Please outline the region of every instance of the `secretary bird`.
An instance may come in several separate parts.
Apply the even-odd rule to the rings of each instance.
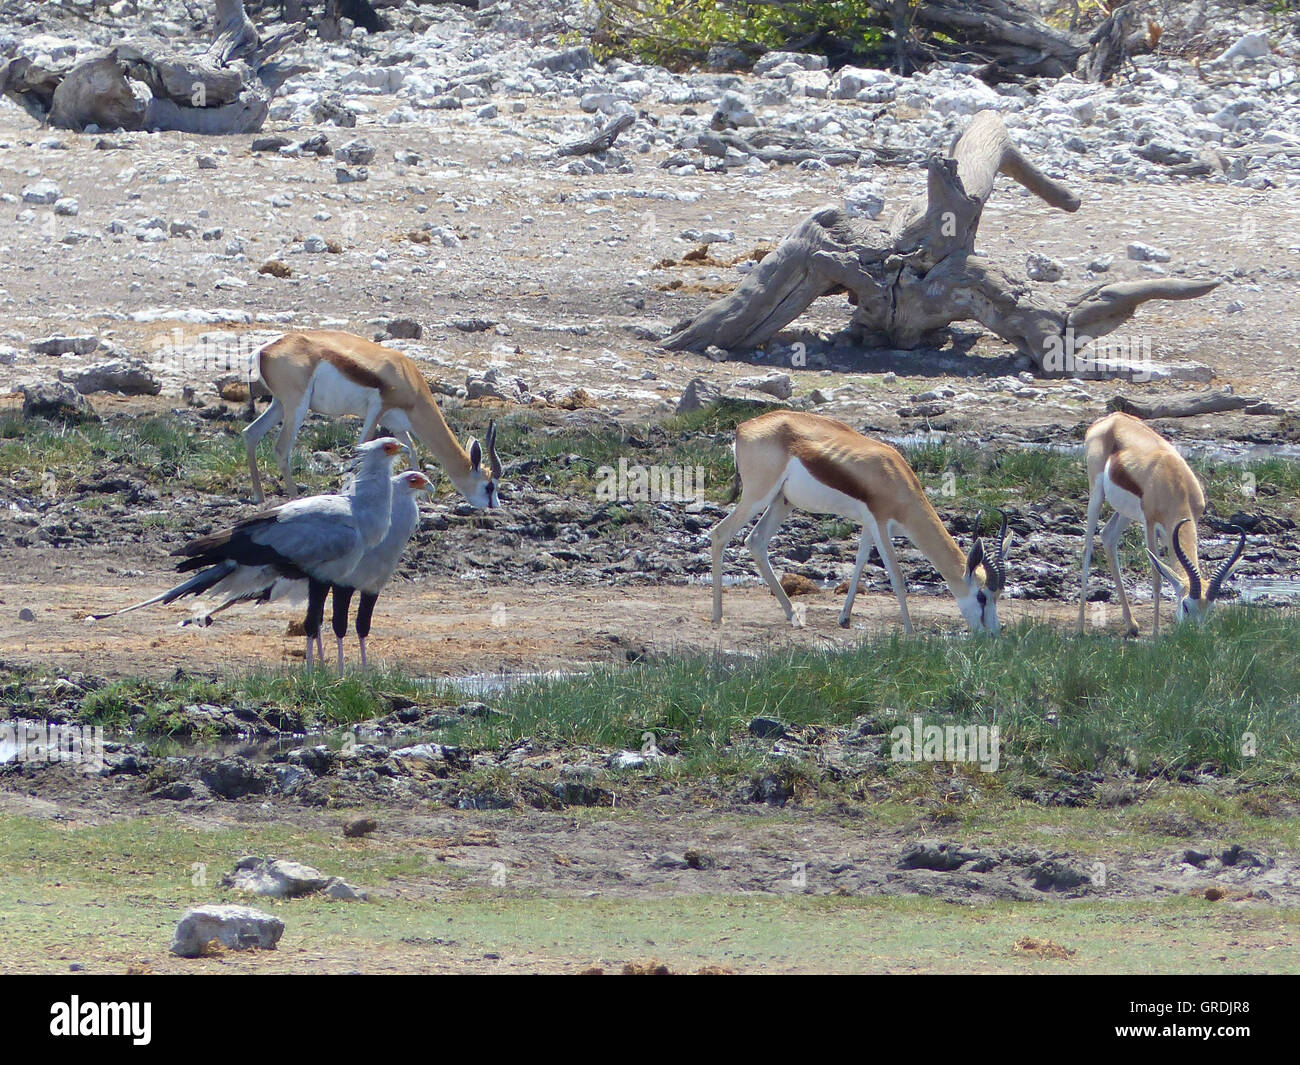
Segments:
[[[367,669],[366,640],[370,631],[373,611],[380,592],[395,574],[399,561],[419,523],[417,494],[432,489],[432,483],[422,473],[410,471],[393,479],[393,497],[390,524],[384,539],[366,554],[345,580],[332,584],[333,604],[332,626],[336,636],[339,674],[343,674],[343,646],[348,624],[347,614],[351,598],[355,591],[361,592],[356,619],[356,629],[359,640],[361,667]]]
[[[334,598],[333,627],[337,639],[339,674],[343,674],[343,647],[348,625],[347,612],[353,595],[360,590],[361,598],[356,619],[363,669],[367,668],[365,641],[369,634],[374,607],[380,592],[395,574],[398,563],[419,523],[418,494],[432,489],[432,482],[422,473],[411,470],[392,477],[392,505],[388,532],[378,544],[367,550],[355,569],[345,578],[330,585]],[[212,610],[198,613],[180,624],[211,625],[215,615],[241,602],[267,603],[275,601],[300,602],[307,594],[307,581],[282,576],[270,566],[259,577],[251,573],[248,583],[231,593],[226,600]],[[317,654],[324,660],[318,633]]]
[[[164,593],[115,613],[120,614],[158,603],[169,603],[184,596],[213,592],[239,599],[253,589],[270,588],[283,579],[307,583],[306,667],[313,665],[313,643],[318,640],[326,597],[332,584],[346,578],[368,550],[381,542],[388,531],[392,508],[392,466],[394,458],[407,448],[392,437],[385,437],[359,445],[358,471],[342,492],[297,499],[242,520],[224,531],[192,540],[171,554],[184,557],[177,565],[178,572],[202,571]]]

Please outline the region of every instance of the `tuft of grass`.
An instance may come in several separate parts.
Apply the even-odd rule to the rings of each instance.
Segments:
[[[904,447],[899,450],[925,484],[933,486],[950,473],[953,477],[952,487],[960,498],[984,508],[1013,505],[1018,502],[1031,502],[1054,495],[1086,504],[1088,493],[1085,468],[1081,457],[1049,449],[1024,449],[1012,451],[993,451],[960,444],[927,442],[923,444]]]
[[[1119,768],[1172,779],[1202,771],[1260,782],[1291,780],[1300,757],[1300,613],[1224,608],[1203,625],[1181,625],[1157,641],[1119,642],[1110,634],[1077,635],[1026,622],[995,638],[872,636],[850,651],[785,650],[749,660],[696,655],[522,683],[493,700],[502,713],[456,724],[452,741],[492,749],[525,737],[565,744],[639,748],[646,732],[676,740],[688,771],[715,772],[750,758],[746,726],[756,716],[776,718],[790,726],[847,725],[862,717],[874,732],[887,733],[921,715],[927,724],[994,725],[1000,728],[1003,760],[1033,773],[1112,771]],[[336,677],[324,670],[311,673],[262,671],[235,678],[113,682],[84,697],[81,718],[119,726],[144,714],[145,731],[174,732],[179,708],[190,702],[207,702],[293,712],[316,727],[338,726],[384,715],[395,693],[424,704],[462,701],[457,690],[398,673]],[[7,681],[0,689],[11,706],[23,701],[22,689]]]
[[[848,653],[790,650],[743,662],[703,656],[619,669],[601,669],[580,678],[527,684],[508,692],[498,704],[508,715],[508,734],[614,746],[637,746],[644,732],[679,735],[685,751],[710,760],[721,754],[754,716],[774,717],[790,725],[847,724],[864,715],[886,731],[920,713],[928,722],[999,725],[1006,750],[1040,768],[1090,771],[1122,764],[1171,777],[1200,766],[1247,777],[1275,778],[1293,773],[1300,745],[1300,615],[1225,609],[1203,626],[1182,626],[1158,642],[1117,643],[1113,635],[1075,635],[1025,623],[996,639],[951,640],[936,635],[907,639],[897,634],[870,638]]]
[[[739,424],[772,411],[785,409],[783,405],[741,399],[723,398],[718,401],[689,412],[674,415],[664,421],[663,427],[670,432],[687,433],[733,433]]]

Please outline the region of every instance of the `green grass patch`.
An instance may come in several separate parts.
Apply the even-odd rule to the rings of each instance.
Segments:
[[[610,745],[636,745],[644,731],[681,735],[686,752],[707,761],[719,755],[754,716],[771,716],[789,724],[844,724],[867,714],[889,729],[920,713],[928,722],[999,725],[1005,749],[1043,769],[1092,770],[1121,766],[1175,775],[1188,767],[1208,765],[1227,773],[1274,779],[1291,775],[1300,753],[1300,616],[1226,609],[1205,626],[1183,626],[1157,642],[1118,643],[1108,634],[1077,636],[1043,626],[1021,625],[994,639],[872,637],[849,652],[785,651],[748,663],[696,656],[626,669],[602,669],[574,680],[526,685],[509,693],[499,704],[509,712],[507,733]]]
[[[345,842],[333,831],[262,822],[230,828],[199,827],[162,815],[87,826],[7,816],[0,818],[0,959],[9,973],[65,973],[74,961],[93,973],[124,972],[129,964],[191,972],[468,970],[486,968],[489,954],[505,969],[574,971],[595,964],[617,973],[625,962],[658,959],[679,972],[717,964],[743,972],[1013,972],[1037,974],[1097,972],[1290,972],[1300,916],[1293,908],[1244,907],[1185,896],[1155,901],[1084,900],[980,903],[958,906],[937,898],[806,895],[779,880],[770,893],[675,893],[659,897],[546,898],[514,887],[509,865],[503,886],[493,886],[487,862],[438,862],[435,841],[405,837]],[[188,907],[218,903],[250,904],[249,897],[218,884],[239,857],[248,853],[290,857],[373,890],[368,904],[335,902],[317,897],[288,900],[256,899],[254,904],[286,921],[279,950],[182,961],[166,953],[177,920]],[[1060,945],[1055,957],[1016,947],[1027,937]],[[753,820],[732,819],[731,830],[759,842]],[[826,873],[816,862],[805,869],[810,886]],[[1056,837],[1052,846],[1072,846],[1074,836]]]
[[[682,753],[671,771],[742,776],[769,764],[769,746],[748,742],[747,725],[754,717],[773,717],[791,726],[846,725],[863,715],[883,734],[921,715],[926,724],[995,725],[1001,730],[1002,760],[1023,775],[1117,770],[1176,780],[1203,770],[1252,782],[1294,784],[1300,750],[1300,613],[1238,607],[1219,610],[1205,625],[1181,625],[1155,641],[1120,642],[1108,634],[1076,634],[1026,622],[994,638],[871,636],[850,651],[782,650],[752,660],[696,654],[622,667],[601,667],[579,676],[523,682],[491,700],[503,714],[465,720],[445,731],[445,741],[494,749],[525,737],[565,744],[639,748],[646,732],[675,739]],[[384,715],[395,695],[431,705],[465,701],[456,688],[398,673],[352,674],[340,680],[321,669],[313,673],[264,671],[226,679],[118,680],[93,691],[82,700],[81,720],[120,727],[128,723],[155,735],[176,735],[181,729],[180,709],[191,702],[250,707],[259,715],[297,714],[307,727],[330,728]],[[3,684],[5,701],[30,712],[30,678],[11,673]],[[884,760],[881,772],[903,774],[915,768]]]
[[[1209,506],[1216,514],[1227,517],[1238,511],[1253,513],[1262,511],[1286,515],[1294,520],[1300,516],[1300,462],[1277,457],[1243,464],[1210,464],[1199,462],[1190,463],[1204,485]]]
[[[122,472],[149,480],[162,489],[245,495],[249,487],[241,421],[194,424],[169,414],[142,418],[119,417],[77,424],[9,416],[0,420],[0,473],[34,495],[56,491],[120,467]],[[575,498],[591,498],[621,463],[633,466],[702,471],[706,498],[719,503],[728,497],[734,475],[732,442],[737,424],[780,407],[728,399],[669,419],[657,425],[625,427],[545,426],[529,411],[500,418],[499,452],[521,476]],[[966,508],[1008,508],[1054,498],[1082,513],[1089,495],[1082,457],[1043,447],[1002,451],[946,442],[907,446],[900,450],[942,508],[945,498]],[[1300,461],[1271,458],[1244,464],[1193,462],[1213,512],[1223,518],[1239,510],[1300,520]],[[348,456],[357,442],[360,420],[308,417],[294,451],[294,476],[305,493],[338,490],[335,473],[312,473],[310,455],[320,450]],[[493,412],[457,409],[448,417],[457,439],[483,435]],[[274,431],[259,446],[259,463],[265,475],[275,478]],[[455,497],[455,489],[444,476],[438,485],[441,496]],[[1139,547],[1134,561],[1146,563]],[[421,462],[433,461],[422,451]]]
[[[370,719],[387,714],[393,696],[428,697],[430,688],[418,679],[393,672],[350,674],[340,678],[325,669],[312,671],[256,671],[229,678],[186,676],[164,682],[130,678],[111,681],[85,695],[77,718],[85,723],[120,729],[129,726],[157,738],[208,739],[202,732],[194,734],[183,710],[186,705],[210,704],[250,709],[252,716],[274,722],[287,713],[302,719],[306,725],[335,727]],[[9,673],[0,689],[5,704],[31,712],[37,703],[22,693],[30,686],[31,675]]]
[[[109,472],[114,465],[148,479],[184,489],[212,492],[230,492],[246,486],[248,476],[242,438],[232,425],[200,432],[169,415],[138,418],[113,418],[98,422],[68,423],[10,416],[0,423],[0,472],[34,494],[53,488],[56,497],[72,484]]]

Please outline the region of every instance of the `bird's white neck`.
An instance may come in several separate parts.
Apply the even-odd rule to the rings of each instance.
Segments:
[[[382,538],[389,524],[392,506],[391,457],[383,453],[366,456],[346,494],[353,498],[353,511],[357,518],[358,526],[368,546],[372,546]]]

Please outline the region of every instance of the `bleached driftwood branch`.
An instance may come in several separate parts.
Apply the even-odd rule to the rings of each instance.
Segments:
[[[713,345],[732,352],[762,346],[820,297],[846,290],[855,308],[849,328],[862,345],[910,349],[931,341],[942,344],[951,323],[974,319],[1050,371],[1050,354],[1070,350],[1075,336],[1102,337],[1128,320],[1142,303],[1155,299],[1192,299],[1210,292],[1219,281],[1162,278],[1095,286],[1064,306],[1046,299],[973,249],[982,211],[1000,173],[1012,178],[1051,206],[1070,213],[1079,208],[1079,196],[1035,167],[1012,143],[998,114],[988,111],[978,113],[947,155],[928,161],[927,192],[899,211],[887,233],[830,205],[806,218],[729,294],[706,307],[663,344],[669,349],[701,351]]]

